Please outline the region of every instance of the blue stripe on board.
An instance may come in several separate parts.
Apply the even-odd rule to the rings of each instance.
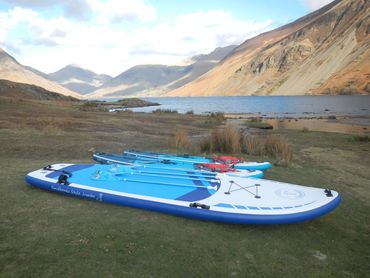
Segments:
[[[271,210],[271,208],[269,207],[260,207],[261,210]]]
[[[184,195],[177,198],[176,199],[176,200],[189,201],[199,201],[199,200],[207,198],[212,195],[207,188],[198,188]],[[202,182],[198,180],[194,180],[200,178],[193,172],[189,171],[186,173],[190,175],[188,176],[193,179],[192,181],[193,183],[194,184],[198,186],[207,186],[202,183]]]
[[[214,206],[220,207],[229,208],[234,208],[232,205],[223,203],[220,203]]]
[[[197,201],[208,198],[209,197],[212,195],[206,188],[198,188],[184,195],[177,198],[176,199],[176,200],[189,201]]]
[[[248,206],[248,209],[255,210],[259,210],[259,208],[258,207]]]

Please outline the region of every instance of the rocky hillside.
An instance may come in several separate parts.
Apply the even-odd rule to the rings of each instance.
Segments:
[[[370,64],[370,1],[364,0],[337,0],[319,10],[299,19],[294,22],[248,40],[238,47],[220,63],[210,71],[196,80],[170,92],[167,96],[266,95],[294,95],[317,94],[369,94]]]
[[[190,58],[189,65],[183,66],[151,65],[141,65],[133,67],[107,82],[101,87],[90,94],[85,96],[90,99],[99,98],[112,98],[146,96],[161,96],[169,91],[180,87],[194,80],[208,71],[212,68],[236,47],[233,45],[228,47],[218,48],[208,54],[200,55]]]
[[[14,58],[4,51],[5,50],[0,49],[0,79],[7,80],[15,82],[22,83],[39,86],[49,91],[58,93],[64,95],[79,98],[79,95],[69,90],[54,82],[47,79],[40,74],[37,73],[36,70],[32,70],[29,68],[18,63]]]
[[[21,83],[14,82],[7,80],[0,79],[0,97],[7,97],[23,99],[51,100],[66,101],[78,101],[78,99],[53,92],[48,91],[43,88],[38,86]]]
[[[76,65],[69,65],[55,72],[48,75],[48,78],[52,80],[73,91],[83,95],[91,92],[95,90],[110,80],[112,77],[108,75],[104,74],[97,74],[87,69],[82,68]]]

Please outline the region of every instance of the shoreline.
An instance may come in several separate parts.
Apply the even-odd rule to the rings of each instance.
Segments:
[[[363,134],[365,135],[370,134],[370,115],[335,115],[308,117],[266,117],[256,116],[256,114],[225,114],[228,123],[239,126],[243,126],[252,129],[275,129],[273,130],[286,129],[301,130],[305,132],[313,131],[330,132],[353,134]],[[253,123],[253,125],[249,124]]]

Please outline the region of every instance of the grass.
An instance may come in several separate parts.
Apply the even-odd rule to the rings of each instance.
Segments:
[[[24,182],[25,173],[55,162],[92,163],[89,150],[94,147],[96,151],[118,152],[125,148],[168,151],[167,139],[175,136],[176,131],[181,130],[192,136],[209,133],[209,129],[203,126],[204,118],[194,115],[163,114],[159,115],[135,113],[128,114],[96,112],[82,112],[71,104],[23,101],[4,102],[0,101],[0,194],[0,277],[231,277],[365,277],[369,274],[370,246],[370,221],[369,216],[370,202],[369,143],[364,141],[354,141],[352,135],[281,130],[272,133],[287,138],[295,157],[287,168],[272,167],[266,174],[266,178],[301,184],[333,188],[341,193],[343,200],[341,206],[332,213],[317,220],[291,225],[272,226],[232,225],[194,220],[126,207],[87,201],[46,192],[28,185]],[[48,123],[57,125],[62,132],[45,134],[40,128],[43,119]],[[260,156],[248,156],[253,160],[258,160]],[[17,123],[26,128],[17,128]]]

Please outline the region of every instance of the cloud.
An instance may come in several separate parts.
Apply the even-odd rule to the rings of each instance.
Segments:
[[[13,5],[18,6],[32,8],[38,8],[43,7],[41,8],[52,6],[50,5],[55,5],[55,3],[54,1],[46,0],[4,0],[2,1],[7,2]]]
[[[272,21],[254,22],[245,21],[234,18],[230,12],[221,10],[191,13],[172,17],[157,19],[155,9],[140,0],[133,0],[129,3],[137,3],[124,6],[120,10],[121,1],[107,0],[112,4],[105,7],[100,6],[102,0],[88,0],[95,20],[83,21],[76,21],[62,15],[55,17],[45,17],[42,12],[29,9],[16,7],[6,12],[0,12],[0,44],[10,51],[10,46],[20,45],[20,55],[15,56],[24,64],[29,65],[45,72],[53,72],[68,64],[77,63],[96,72],[117,75],[132,66],[142,64],[178,64],[185,59],[197,54],[208,53],[217,47],[240,43],[251,37],[268,30],[273,27]],[[127,29],[122,22],[128,20],[151,21],[151,24],[136,24]]]
[[[68,1],[64,0],[64,13],[67,18],[71,17],[75,19],[81,20],[85,20],[90,19],[93,13],[92,9],[90,5],[87,0],[72,0]]]
[[[61,1],[39,0],[3,0],[9,3],[16,7],[18,7],[37,10],[42,9],[49,9],[55,7],[60,7],[63,12],[64,16],[78,20],[83,20],[88,19],[92,12],[90,7],[89,0],[67,0]]]
[[[105,24],[114,23],[120,23],[124,21],[140,20],[143,21],[153,21],[156,17],[156,10],[152,5],[146,4],[144,0],[67,0],[61,1],[39,0],[4,0],[14,6],[18,6],[23,8],[38,9],[49,9],[54,7],[58,7],[63,11],[63,15],[68,18],[72,18],[78,20],[86,20],[94,18],[98,18],[100,22]]]
[[[162,24],[148,28],[137,30],[133,36],[133,41],[139,41],[146,37],[146,52],[149,53],[148,48],[157,53],[169,53],[185,55],[190,55],[195,52],[202,53],[213,50],[213,48],[220,46],[226,46],[232,44],[238,44],[255,35],[272,27],[272,21],[256,22],[248,22],[239,20],[232,17],[230,12],[219,10],[217,11],[199,12],[186,14],[178,16],[173,22],[162,22]]]
[[[303,0],[303,3],[312,11],[316,10],[334,1],[332,0]]]
[[[151,5],[147,4],[142,0],[125,0],[127,1],[119,0],[109,0],[105,1],[97,0],[88,0],[98,19],[101,24],[117,23],[121,23],[125,21],[139,20],[140,21],[148,22],[152,21],[156,19],[156,9]]]

